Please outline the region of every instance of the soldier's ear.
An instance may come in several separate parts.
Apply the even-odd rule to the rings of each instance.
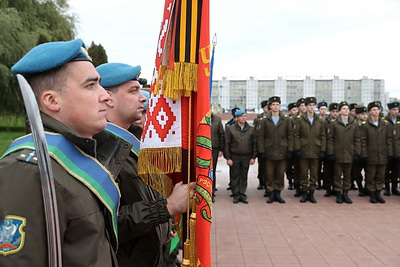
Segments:
[[[113,97],[114,93],[112,91],[106,90],[106,91],[110,96],[109,100],[106,102],[106,105],[111,108],[115,107],[114,106]]]
[[[40,99],[41,108],[47,110],[54,112],[58,112],[60,109],[60,97],[59,92],[51,90],[47,90],[49,91],[44,91],[41,96]]]

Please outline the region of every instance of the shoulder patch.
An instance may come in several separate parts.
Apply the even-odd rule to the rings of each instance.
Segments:
[[[23,229],[26,224],[26,218],[13,215],[7,215],[1,223],[0,221],[0,254],[5,256],[19,252],[23,248],[25,240],[25,233]]]
[[[36,155],[36,151],[32,151],[24,150],[17,155],[16,159],[20,161],[22,161],[33,164],[38,164],[38,160]]]

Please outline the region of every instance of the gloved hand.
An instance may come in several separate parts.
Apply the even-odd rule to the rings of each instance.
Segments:
[[[294,150],[293,153],[293,157],[296,158],[301,158],[301,151],[299,150]]]
[[[361,162],[361,156],[357,154],[353,156],[353,161],[356,162]]]
[[[319,159],[321,159],[321,160],[325,158],[325,152],[324,151],[320,151],[319,154]]]
[[[267,160],[267,155],[264,153],[258,153],[257,156],[260,160]]]
[[[292,157],[292,152],[287,151],[285,155],[285,159],[290,160]]]
[[[336,160],[336,156],[333,154],[329,155],[327,155],[327,160],[331,161],[335,161]]]

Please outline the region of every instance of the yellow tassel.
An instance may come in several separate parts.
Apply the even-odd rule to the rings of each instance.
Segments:
[[[174,62],[174,69],[168,69],[166,76],[166,81],[163,88],[163,95],[170,98],[176,99],[180,96],[190,97],[192,92],[197,92],[197,88],[198,64],[186,62]]]
[[[173,147],[169,148],[147,148],[140,150],[140,158],[138,162],[138,174],[165,174],[177,172],[181,172],[182,160],[182,153],[180,147]]]
[[[170,196],[172,192],[173,188],[171,178],[164,174],[150,174],[144,173],[146,174],[141,174],[140,177],[146,184],[160,193],[166,198]]]

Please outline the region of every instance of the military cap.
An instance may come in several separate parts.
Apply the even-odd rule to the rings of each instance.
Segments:
[[[33,48],[12,67],[11,70],[14,74],[20,74],[28,76],[34,74],[41,73],[60,67],[65,64],[74,61],[92,61],[86,50],[85,45],[81,39],[75,39],[77,40],[44,43]]]
[[[367,108],[364,106],[356,106],[355,109],[355,113],[358,114],[364,113],[367,112]]]
[[[281,104],[281,100],[279,96],[273,96],[269,98],[268,103],[271,104],[274,102],[279,102],[277,103]]]
[[[298,108],[301,104],[305,103],[305,98],[302,98],[298,99],[296,103],[296,104]]]
[[[388,109],[399,108],[399,102],[392,102],[390,103],[387,104]]]
[[[99,84],[104,87],[112,87],[120,85],[128,81],[133,80],[137,80],[140,74],[141,66],[132,66],[127,64],[121,63],[106,63],[97,67],[96,69],[100,75],[101,79]]]
[[[288,108],[288,110],[290,110],[296,107],[297,107],[297,106],[296,102],[291,102],[293,103],[289,103]]]
[[[327,107],[328,106],[327,102],[323,101],[321,103],[320,101],[317,105],[318,110],[320,107],[325,106]]]
[[[338,103],[334,102],[333,102],[331,103],[330,103],[328,108],[329,110],[330,111],[339,109],[338,108]]]
[[[235,113],[235,115],[233,116],[238,117],[246,113],[245,110],[242,109],[238,109]]]
[[[350,109],[350,110],[354,109],[359,105],[356,103],[350,103],[349,107]]]
[[[316,104],[317,102],[316,98],[314,97],[306,97],[305,100],[305,105],[309,105],[308,104],[312,103]]]
[[[265,107],[268,106],[268,100],[265,100],[260,103],[262,109],[263,108]]]
[[[377,101],[372,101],[374,102],[370,102],[367,107],[368,112],[369,111],[374,107],[379,107],[377,108],[381,109],[381,103]]]
[[[344,106],[348,106],[350,109],[350,107],[349,103],[345,101],[341,101],[338,105],[338,110],[342,110],[340,109]]]
[[[231,112],[232,116],[235,116],[236,111],[240,109],[241,108],[236,107],[232,109]]]
[[[147,109],[148,104],[150,96],[149,92],[144,90],[140,90],[141,92],[146,98],[147,99],[146,102],[145,101],[143,105],[144,105],[143,111],[146,111]]]

